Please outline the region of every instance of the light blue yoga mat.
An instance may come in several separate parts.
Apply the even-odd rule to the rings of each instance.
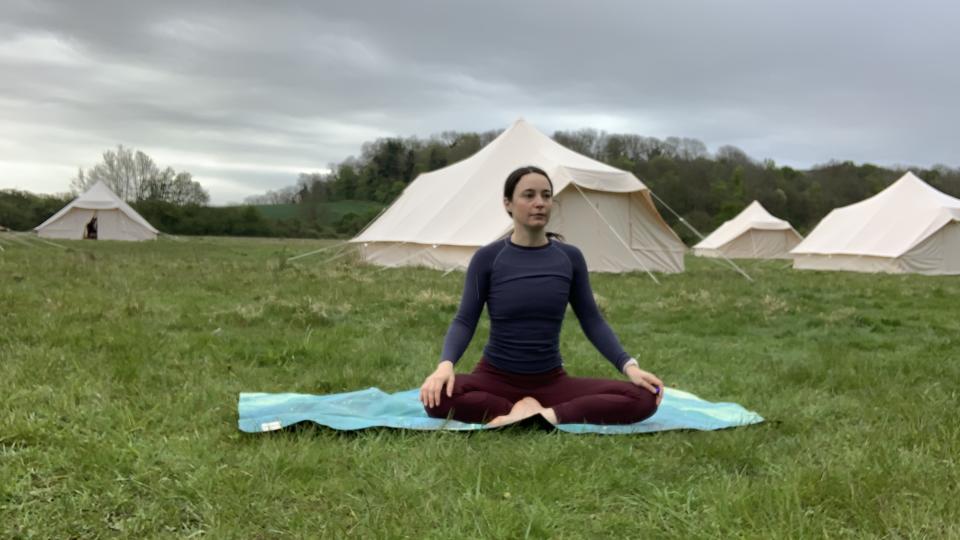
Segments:
[[[419,390],[415,389],[390,394],[374,388],[352,392],[326,395],[316,395],[289,393],[241,393],[239,397],[239,430],[252,433],[278,430],[302,422],[311,422],[337,430],[356,430],[374,427],[386,427],[402,429],[467,431],[484,429],[483,425],[429,418],[418,400]],[[713,403],[683,391],[667,388],[659,409],[653,416],[641,422],[627,425],[563,424],[555,426],[559,430],[575,433],[628,434],[682,429],[715,430],[759,423],[765,419],[735,403]]]

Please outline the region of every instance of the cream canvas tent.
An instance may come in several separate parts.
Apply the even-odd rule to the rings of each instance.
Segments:
[[[840,270],[868,272],[939,274],[960,274],[960,200],[936,190],[909,172],[883,191],[863,201],[831,211],[793,251],[795,269]]]
[[[632,174],[601,163],[565,148],[522,120],[518,120],[496,139],[471,157],[442,169],[419,175],[381,216],[350,242],[358,243],[364,259],[385,266],[419,265],[442,269],[465,268],[475,250],[507,234],[512,228],[512,221],[504,210],[502,202],[503,183],[510,172],[523,165],[535,165],[545,170],[552,179],[555,193],[554,209],[548,230],[559,233],[583,251],[589,270],[611,272],[638,271],[683,272],[685,246],[663,220],[655,208],[648,188]]]
[[[712,257],[766,259],[781,258],[790,258],[789,252],[803,239],[787,221],[774,217],[757,201],[754,201],[737,216],[723,224],[694,247],[694,255]]]
[[[99,181],[73,201],[42,224],[34,229],[40,237],[62,239],[83,239],[88,225],[95,216],[97,219],[97,238],[105,240],[120,240],[137,241],[157,238],[158,231],[132,208],[113,193],[103,182]]]

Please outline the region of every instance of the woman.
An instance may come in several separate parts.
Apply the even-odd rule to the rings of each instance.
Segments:
[[[576,247],[557,241],[557,236],[546,232],[553,201],[553,184],[543,170],[530,166],[514,170],[505,181],[503,203],[515,226],[511,235],[479,249],[471,260],[459,310],[446,335],[440,364],[420,388],[420,399],[430,417],[449,418],[474,423],[489,421],[487,427],[501,427],[539,414],[552,424],[567,423],[622,424],[637,422],[653,415],[663,396],[663,383],[654,375],[639,368],[636,361],[626,353],[594,303],[584,256]],[[559,336],[568,301],[590,341],[631,382],[569,377],[563,369],[559,349]],[[456,376],[453,368],[470,342],[485,303],[492,324],[484,355],[472,373]]]

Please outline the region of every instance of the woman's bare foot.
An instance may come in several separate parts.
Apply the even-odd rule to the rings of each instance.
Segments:
[[[484,426],[488,428],[494,428],[501,427],[515,423],[548,410],[552,413],[552,409],[546,409],[535,399],[531,397],[524,397],[515,403],[508,414],[499,416],[495,418]],[[552,415],[555,420],[555,415]]]

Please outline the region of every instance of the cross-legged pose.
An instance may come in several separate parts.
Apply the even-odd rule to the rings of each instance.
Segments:
[[[491,428],[506,425],[539,414],[552,423],[626,424],[640,421],[654,414],[663,396],[663,383],[654,375],[641,369],[624,349],[598,310],[591,289],[585,259],[579,249],[563,242],[556,234],[545,232],[553,202],[553,184],[543,169],[525,166],[511,173],[504,184],[504,207],[515,223],[513,233],[476,251],[469,265],[459,310],[448,330],[438,368],[427,377],[420,390],[420,400],[430,416],[475,423],[486,422]],[[570,377],[564,371],[559,350],[559,337],[568,302],[572,307],[588,339],[629,381]],[[472,373],[455,375],[454,366],[469,345],[485,303],[491,320],[490,335],[482,358]]]

